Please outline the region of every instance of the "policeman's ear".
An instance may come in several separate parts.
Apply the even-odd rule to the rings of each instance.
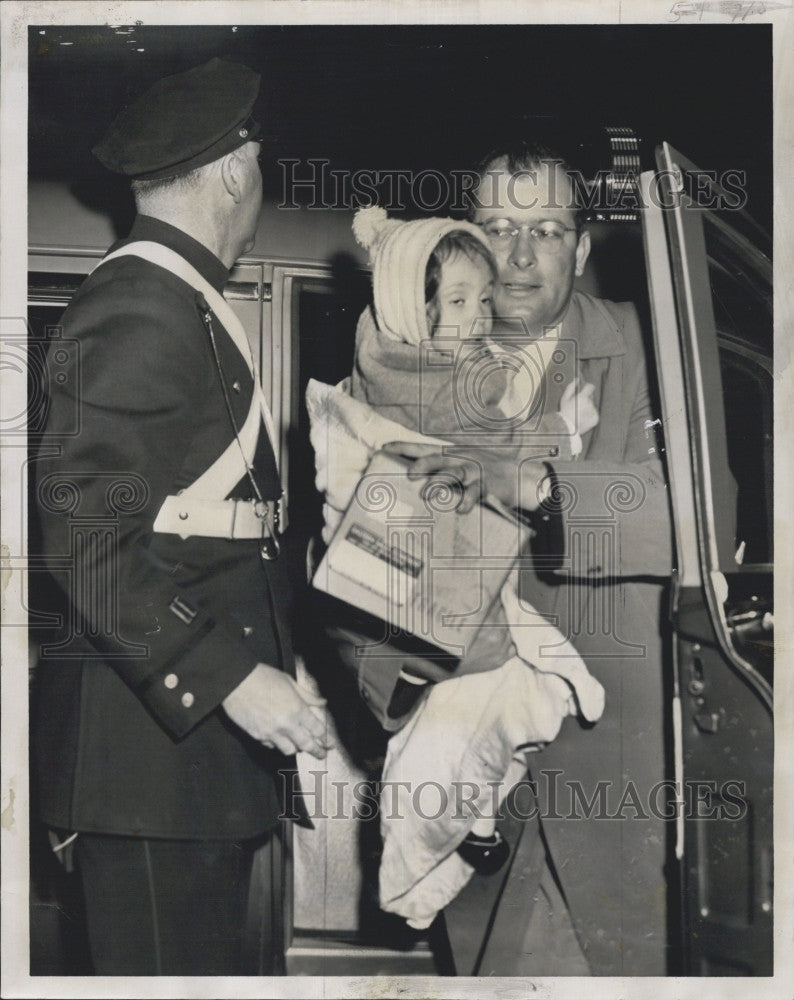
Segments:
[[[585,228],[579,236],[575,256],[576,267],[575,268],[575,275],[580,276],[583,274],[586,262],[590,253],[591,243],[589,231]]]
[[[221,162],[221,175],[226,191],[238,205],[242,199],[243,193],[244,161],[236,150],[225,155]]]

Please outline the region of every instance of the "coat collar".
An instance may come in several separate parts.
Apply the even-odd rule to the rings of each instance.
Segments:
[[[625,344],[619,324],[606,308],[602,300],[583,292],[574,291],[566,313],[562,321],[561,337],[576,340],[579,355],[580,360],[624,355],[625,351]]]
[[[137,215],[129,236],[125,239],[117,242],[110,248],[111,252],[131,242],[140,240],[158,242],[178,253],[202,275],[217,291],[221,293],[228,279],[229,269],[208,249],[183,231],[163,221],[150,216]]]

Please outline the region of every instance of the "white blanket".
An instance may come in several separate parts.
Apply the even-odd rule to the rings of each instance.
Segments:
[[[531,606],[519,600],[514,576],[505,583],[501,598],[518,655],[491,671],[452,678],[434,686],[406,726],[391,737],[383,772],[384,791],[381,803],[381,829],[384,845],[380,874],[380,900],[382,909],[400,914],[416,927],[428,926],[435,914],[452,900],[471,877],[472,869],[455,851],[479,815],[493,815],[499,799],[498,790],[519,747],[536,749],[555,738],[566,715],[580,713],[591,722],[602,716],[605,692],[569,641]],[[408,430],[346,394],[344,382],[335,388],[311,380],[306,395],[317,468],[316,486],[325,496],[325,541],[329,542],[373,454],[389,441],[427,442],[442,446],[445,442]],[[464,790],[467,806],[459,801]]]
[[[309,379],[305,398],[310,420],[310,440],[315,452],[316,488],[325,496],[323,541],[327,544],[332,537],[372,456],[386,444],[393,441],[404,441],[444,445],[443,441],[407,429],[395,422],[382,417],[368,405],[352,398],[346,393],[347,379],[337,386],[328,385]]]

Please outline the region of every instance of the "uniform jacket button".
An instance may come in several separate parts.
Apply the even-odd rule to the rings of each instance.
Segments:
[[[243,637],[246,638],[250,637],[253,633],[254,629],[250,626],[244,626],[242,631],[243,633]]]
[[[232,388],[234,392],[239,394],[241,391],[241,385],[239,381],[235,380],[232,385]]]
[[[194,701],[194,695],[190,692],[186,692],[182,695],[181,702],[185,708],[189,708],[193,705]]]
[[[175,673],[170,673],[165,677],[164,682],[166,688],[170,689],[174,689],[178,684],[178,677]]]

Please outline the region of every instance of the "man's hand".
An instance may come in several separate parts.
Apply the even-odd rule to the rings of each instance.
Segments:
[[[406,442],[391,442],[384,445],[383,451],[414,460],[408,470],[408,478],[437,477],[447,485],[461,490],[462,498],[457,510],[462,514],[469,511],[491,491],[509,506],[515,501],[515,485],[508,476],[492,475],[493,469],[485,469],[482,462],[455,453],[450,449],[440,453],[438,445]]]
[[[536,510],[544,496],[540,487],[547,474],[545,466],[538,462],[524,461],[518,470],[505,456],[474,448],[466,450],[466,455],[451,447],[440,453],[437,445],[406,442],[390,442],[382,448],[386,452],[414,460],[407,473],[410,479],[438,476],[449,486],[451,480],[463,493],[457,511],[464,514],[489,495],[494,497],[509,507],[520,507],[526,511]]]
[[[248,734],[268,747],[274,747],[287,756],[304,750],[320,759],[326,757],[326,751],[334,745],[329,735],[325,700],[300,686],[287,674],[261,663],[223,700],[223,707],[230,718]]]

